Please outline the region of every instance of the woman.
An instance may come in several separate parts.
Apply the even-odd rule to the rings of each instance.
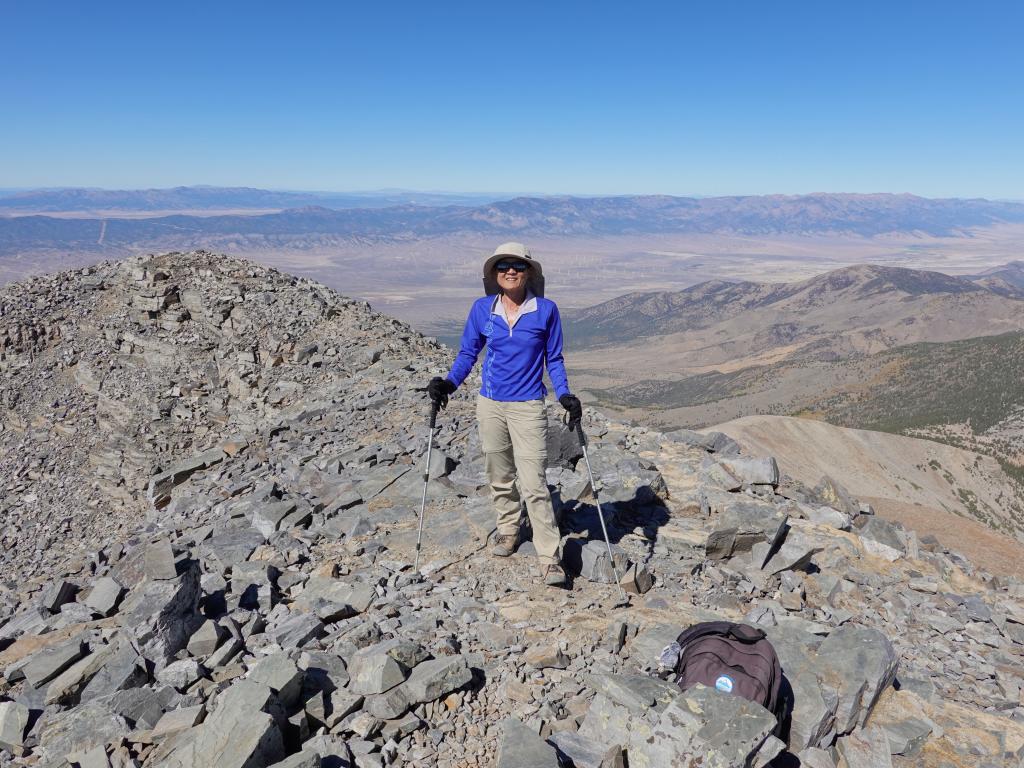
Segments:
[[[483,279],[486,296],[475,301],[467,318],[459,352],[447,377],[435,377],[427,387],[431,399],[443,409],[449,397],[466,378],[485,344],[487,348],[482,368],[482,384],[477,403],[477,417],[491,495],[497,518],[497,538],[491,554],[506,558],[515,551],[519,537],[520,499],[524,499],[533,531],[533,540],[546,584],[556,586],[565,585],[565,574],[559,562],[560,535],[545,477],[547,420],[542,379],[545,365],[560,403],[569,413],[571,427],[583,416],[580,401],[570,393],[562,355],[562,330],[556,304],[543,297],[544,281],[541,265],[523,244],[511,242],[500,245],[484,264]]]

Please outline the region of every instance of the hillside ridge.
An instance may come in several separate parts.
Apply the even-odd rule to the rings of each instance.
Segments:
[[[745,452],[725,433],[663,432],[617,422],[587,407],[583,421],[602,506],[597,507],[579,442],[550,405],[546,475],[557,510],[570,589],[544,587],[528,535],[511,558],[488,555],[494,529],[473,405],[478,376],[472,377],[439,416],[428,468],[425,381],[447,369],[453,353],[402,323],[316,283],[208,251],[154,255],[41,277],[0,289],[0,424],[4,581],[0,583],[0,759],[6,766],[135,765],[141,768],[433,765],[445,768],[520,765],[686,765],[714,753],[729,768],[869,754],[871,765],[965,767],[1024,758],[1024,581],[980,567],[958,551],[882,517],[845,487],[852,477],[832,477],[810,486],[778,471],[785,458]],[[774,715],[760,705],[707,688],[681,693],[657,659],[683,627],[705,620],[738,621],[765,630],[795,696],[779,731]],[[426,497],[420,569],[414,569],[420,499]],[[614,578],[631,599],[620,602]]]

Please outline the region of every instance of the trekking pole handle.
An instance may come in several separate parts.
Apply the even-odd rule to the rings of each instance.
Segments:
[[[575,425],[575,426],[581,446],[587,446],[587,439],[584,432],[582,428],[582,423],[578,420]]]
[[[576,430],[581,446],[587,446],[587,439],[583,430],[581,421],[576,421],[572,429]],[[567,427],[570,423],[570,416],[568,412],[565,412],[562,417],[563,422]]]
[[[439,409],[438,403],[436,401],[432,401],[430,416],[429,425],[432,431],[436,426],[436,421]]]

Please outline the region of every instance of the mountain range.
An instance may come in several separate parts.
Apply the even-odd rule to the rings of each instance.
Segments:
[[[1024,223],[1024,204],[971,199],[930,199],[906,195],[817,194],[703,198],[657,196],[518,198],[471,207],[406,205],[372,208],[332,209],[320,203],[262,215],[177,215],[142,218],[101,217],[68,219],[42,215],[0,218],[0,255],[43,249],[88,251],[225,246],[284,247],[311,241],[321,245],[349,238],[396,239],[470,233],[515,237],[547,235],[568,236],[597,236],[670,233],[736,233],[748,235],[839,233],[868,237],[892,232],[950,236],[978,227]]]
[[[767,283],[708,281],[677,292],[645,292],[628,294],[577,312],[567,313],[567,333],[576,346],[594,349],[610,344],[628,344],[636,356],[659,360],[663,368],[674,373],[734,369],[769,356],[776,359],[796,357],[829,360],[856,353],[870,353],[921,341],[946,341],[1024,328],[1024,292],[1006,281],[998,290],[973,280],[930,271],[875,265],[858,265],[828,272],[803,281],[788,283]]]
[[[977,274],[964,276],[965,278],[996,292],[1008,292],[1019,291],[1024,292],[1024,260],[1015,260],[1006,264],[992,267]]]
[[[112,190],[96,188],[56,188],[0,192],[0,212],[27,213],[86,211],[143,212],[186,210],[273,210],[315,205],[336,208],[375,208],[407,204],[430,205],[458,204],[463,205],[477,205],[500,198],[494,196],[401,190],[390,190],[344,193],[269,190],[247,187],[180,186],[175,188],[132,190]]]

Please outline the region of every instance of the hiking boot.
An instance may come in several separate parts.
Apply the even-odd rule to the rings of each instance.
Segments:
[[[508,557],[514,553],[518,536],[514,534],[512,535],[497,535],[495,538],[495,543],[491,551],[493,556],[502,557]]]
[[[547,586],[564,586],[566,583],[566,574],[560,565],[556,564],[551,564],[546,566],[544,573],[544,581]]]

